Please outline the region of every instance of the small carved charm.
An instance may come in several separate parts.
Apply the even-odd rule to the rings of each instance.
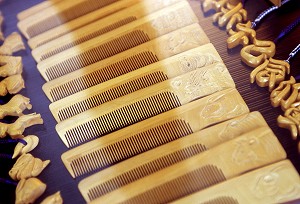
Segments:
[[[281,115],[277,118],[277,122],[279,127],[284,128],[289,130],[293,139],[296,140],[300,132],[300,102],[295,102],[297,103],[292,104],[290,108],[289,108],[285,111],[283,116]]]
[[[21,57],[9,56],[0,56],[0,77],[6,77],[11,76],[17,74],[21,74],[23,70],[22,58]]]
[[[254,68],[258,66],[264,62],[267,59],[274,56],[276,51],[276,47],[273,41],[263,41],[255,39],[253,41],[253,44],[246,46],[241,50],[241,57],[243,62],[249,66]]]
[[[224,7],[227,2],[227,0],[204,0],[202,4],[202,7],[204,12],[208,12],[209,10],[213,10],[217,12],[219,12],[220,11],[222,7]]]
[[[0,10],[0,41],[4,41],[5,37],[4,39],[4,35],[2,31],[2,26],[4,19],[2,12]]]
[[[6,78],[0,82],[0,96],[5,96],[7,93],[14,94],[18,93],[21,89],[25,88],[24,81],[24,80],[21,75],[22,74],[16,74],[18,75],[13,75]]]
[[[25,128],[38,124],[43,124],[43,119],[42,119],[40,114],[32,113],[34,114],[24,115],[20,116],[14,123],[10,124],[0,123],[0,138],[4,138],[6,135],[10,135],[13,139],[23,137],[22,135],[25,129]]]
[[[249,20],[248,22],[244,24],[242,23],[238,23],[236,26],[236,31],[230,30],[229,29],[229,33],[230,37],[227,40],[227,46],[230,50],[231,49],[239,45],[240,44],[243,46],[250,45],[248,44],[253,43],[253,41],[256,37],[256,31],[251,28],[251,23]]]
[[[0,55],[10,55],[10,56],[14,53],[25,49],[25,47],[21,37],[19,33],[15,32],[14,32],[8,36],[5,40],[3,44],[0,48]]]
[[[50,160],[42,161],[41,159],[33,157],[31,154],[27,153],[20,156],[12,168],[9,172],[10,177],[14,180],[18,180],[25,179],[38,176],[43,170],[50,162]]]
[[[281,82],[285,79],[285,75],[290,73],[290,65],[286,61],[280,60],[276,60],[272,58],[268,59],[262,64],[257,67],[251,72],[250,77],[250,82],[252,83],[256,82],[260,87],[264,87],[268,86],[269,87],[269,91],[272,91],[275,87],[275,85]]]
[[[295,78],[292,76],[291,75],[290,80],[280,82],[277,88],[276,88],[271,92],[270,97],[271,103],[273,107],[277,107],[282,104],[280,103],[286,103],[281,101],[286,101],[287,97],[288,99],[291,93],[292,87],[296,82]],[[286,109],[285,107],[284,109]]]
[[[13,155],[12,157],[13,159],[20,155],[26,154],[27,153],[31,151],[37,146],[39,142],[39,138],[37,136],[33,135],[29,135],[23,138],[23,140],[27,143],[26,145],[20,142],[15,146]]]
[[[228,3],[225,3],[226,6],[221,8],[220,12],[214,14],[213,18],[213,22],[218,24],[219,27],[224,27],[226,24],[226,30],[229,31],[238,23],[240,23],[246,21],[247,17],[247,12],[243,7],[241,3],[239,3],[235,6]]]
[[[23,111],[26,109],[30,110],[32,107],[32,105],[30,103],[30,99],[19,94],[18,94],[14,96],[13,96],[10,101],[6,104],[2,105],[0,105],[0,119],[4,118],[6,116],[19,116],[23,115]]]
[[[42,201],[41,204],[62,204],[63,202],[63,200],[59,191],[58,192],[50,196],[49,196]]]
[[[16,199],[15,203],[18,204],[25,204],[34,203],[36,200],[38,198],[43,194],[46,189],[46,184],[45,184],[38,179],[36,178],[30,178],[28,179],[22,179],[18,184],[16,190]]]

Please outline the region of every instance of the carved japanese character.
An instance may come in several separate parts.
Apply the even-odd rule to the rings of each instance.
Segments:
[[[43,194],[46,189],[46,184],[45,184],[38,179],[36,178],[30,178],[28,179],[22,179],[18,184],[16,190],[16,198],[15,203],[18,204],[23,204],[34,203],[36,200],[38,198]]]
[[[249,66],[254,68],[260,65],[267,59],[274,56],[275,55],[276,47],[273,41],[263,41],[255,39],[253,41],[253,44],[245,46],[241,51],[241,57],[243,62]]]
[[[17,74],[21,74],[23,70],[22,58],[21,57],[7,56],[0,56],[0,77],[6,77]]]
[[[290,73],[290,67],[289,63],[283,60],[276,60],[272,58],[268,59],[270,60],[266,59],[264,63],[260,65],[253,70],[250,75],[250,82],[252,83],[256,82],[260,87],[264,87],[268,86],[269,87],[269,91],[272,91],[275,87],[276,84],[278,84],[284,80],[286,75]]]
[[[19,94],[15,95],[14,95],[9,102],[3,105],[0,105],[0,119],[4,118],[6,116],[19,116],[23,115],[23,111],[26,109],[30,109],[29,110],[33,107],[32,106],[30,103],[30,99]]]
[[[253,41],[256,37],[256,31],[251,28],[251,23],[249,20],[248,22],[244,24],[242,23],[238,23],[236,26],[236,31],[230,30],[229,29],[229,33],[230,37],[227,40],[227,47],[230,49],[235,47],[239,45],[239,44],[243,46],[250,45],[248,44],[253,43]]]

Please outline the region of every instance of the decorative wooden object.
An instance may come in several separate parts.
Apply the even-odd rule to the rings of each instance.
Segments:
[[[242,135],[246,135],[250,136],[257,132],[264,131],[268,126],[266,122],[259,112],[252,112],[250,113],[221,123],[199,131],[166,144],[133,157],[101,171],[80,181],[79,186],[79,190],[87,202],[90,202],[95,199],[140,179],[151,174],[175,164],[191,157],[199,154],[225,142],[240,136]]]
[[[147,87],[178,76],[191,71],[202,68],[207,66],[207,69],[217,69],[214,67],[218,66],[218,69],[224,66],[219,55],[212,44],[207,44],[174,56],[137,70],[120,76],[71,95],[50,104],[49,108],[57,122],[59,122],[102,104],[117,98]],[[50,92],[48,96],[51,98]]]
[[[9,76],[7,78],[3,79],[0,83],[0,96],[4,96],[8,94],[16,94],[24,88],[25,88],[24,81],[24,80],[21,74],[17,74]]]
[[[30,103],[30,99],[19,94],[15,95],[14,95],[9,102],[3,105],[0,105],[0,119],[2,119],[6,116],[19,116],[23,115],[23,111],[27,109],[29,110],[33,107],[32,106]]]
[[[76,18],[67,22],[65,22],[52,28],[41,33],[29,39],[28,42],[29,46],[33,49],[49,42],[68,33],[72,32],[82,27],[95,21],[108,16],[123,9],[128,8],[136,3],[140,2],[142,0],[111,0],[115,2],[104,7],[88,13],[82,16]]]
[[[17,160],[10,171],[9,172],[10,177],[14,180],[18,180],[25,179],[32,177],[37,177],[50,162],[50,160],[42,161],[41,159],[33,157],[31,154],[27,153],[22,155],[17,159]]]
[[[127,185],[99,198],[96,199],[90,203],[168,203],[192,193],[196,192],[238,176],[249,171],[280,161],[286,158],[286,153],[274,134],[269,128],[256,130],[251,134],[246,134],[228,141],[202,153],[177,163]]]
[[[0,123],[0,138],[2,138],[8,135],[14,139],[14,138],[18,138],[23,137],[23,133],[26,128],[37,124],[43,124],[43,119],[42,119],[40,114],[32,113],[34,114],[23,115],[18,118],[14,123],[8,124],[4,123]]]
[[[89,140],[100,137],[111,132],[125,127],[172,109],[186,104],[195,100],[225,89],[233,88],[236,86],[224,64],[218,64],[213,67],[207,67],[195,70],[179,76],[145,88],[103,104],[63,121],[57,124],[56,129],[63,142],[68,138],[76,138],[77,143],[75,141],[64,143],[69,147],[80,144]],[[84,130],[86,129],[90,130],[87,132]]]
[[[93,64],[89,66],[72,72],[44,84],[43,89],[46,93],[50,92],[51,96],[56,100],[67,96],[116,77],[138,69],[183,52],[205,44],[209,43],[209,39],[197,23],[182,29],[160,37],[152,41],[148,42],[129,50],[125,51],[114,56]],[[52,74],[50,69],[47,73],[58,77],[55,72]]]
[[[55,39],[47,43],[33,49],[32,54],[36,61],[38,62],[50,57],[63,51],[70,48],[104,34],[110,31],[114,30],[127,24],[142,18],[154,12],[177,3],[178,2],[187,2],[182,0],[162,1],[144,0],[126,9],[123,9],[106,17],[93,22]],[[32,39],[31,42],[32,44],[34,39]]]
[[[52,72],[59,76],[61,76],[71,72],[82,68],[115,55],[119,53],[142,44],[169,33],[170,35],[175,32],[180,32],[179,28],[183,29],[187,26],[198,22],[197,18],[190,7],[188,3],[184,1],[161,10],[150,15],[133,22],[100,36],[94,38],[64,51],[59,54],[48,58],[38,63],[37,67],[43,76],[47,73]],[[47,76],[45,80],[51,80],[55,77]],[[156,45],[157,46],[162,47],[167,45]],[[161,24],[162,21],[166,23]]]
[[[63,204],[63,200],[59,191],[54,194],[49,196],[42,201],[41,204]]]
[[[81,16],[98,9],[104,7],[119,0],[104,0],[100,1],[96,0],[77,0],[75,1],[61,1],[54,5],[44,9],[37,13],[28,17],[21,21],[17,24],[19,29],[26,38],[29,39],[52,28],[67,22]]]
[[[12,159],[16,158],[17,156],[25,154],[31,151],[37,146],[39,142],[39,138],[37,136],[33,135],[28,135],[21,139],[27,143],[25,144],[18,142],[14,149],[14,153],[13,154]]]
[[[21,74],[23,70],[23,66],[22,59],[21,57],[11,56],[0,56],[0,77],[6,77],[18,74]]]
[[[300,199],[300,183],[299,174],[289,160],[284,160],[255,170],[211,187],[198,192],[173,202],[173,204],[196,203],[246,203],[286,203],[290,201]]]
[[[25,47],[21,37],[19,33],[15,32],[14,32],[7,36],[0,48],[0,55],[7,55],[9,56],[14,55],[12,54],[21,50],[25,50]]]
[[[15,204],[33,203],[43,194],[46,189],[46,184],[45,184],[38,179],[36,178],[31,178],[27,179],[23,179],[20,181],[19,182],[16,189],[16,199]]]
[[[72,176],[76,177],[92,171],[106,168],[121,161],[177,139],[193,133],[211,125],[239,116],[249,112],[247,106],[236,89],[227,89],[187,104],[183,106],[158,115],[138,123],[122,129],[101,138],[99,138],[63,153],[62,158],[64,164]],[[64,139],[64,143],[78,143],[79,140],[75,137],[68,137]]]

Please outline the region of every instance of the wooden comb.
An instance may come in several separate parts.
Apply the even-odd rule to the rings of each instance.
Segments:
[[[75,0],[77,1],[69,0],[64,0],[66,1],[61,1],[51,6],[46,8],[35,14],[28,17],[23,20],[19,21],[17,25],[19,29],[26,38],[29,39],[37,35],[57,26],[81,16],[98,9],[106,6],[120,0]]]
[[[215,125],[189,135],[166,144],[143,153],[119,163],[90,176],[84,179],[79,183],[78,187],[86,202],[89,202],[95,199],[146,176],[191,157],[225,142],[232,139],[245,134],[251,135],[258,130],[262,130],[268,127],[267,123],[259,112],[253,112],[237,118]]]
[[[59,100],[50,104],[49,108],[57,122],[62,121],[85,111],[117,98],[141,89],[175,77],[188,72],[208,66],[207,69],[215,69],[214,66],[224,66],[220,57],[212,44],[207,44],[174,56],[132,72],[120,76],[84,90]]]
[[[226,120],[248,113],[249,109],[236,89],[228,89],[197,100],[183,106],[161,114],[117,131],[108,135],[89,142],[72,149],[62,154],[62,160],[67,169],[74,178],[84,174],[97,170],[103,169],[124,160],[159,146],[188,135],[207,127]],[[75,136],[68,137],[62,138],[66,144],[78,143],[79,140]]]
[[[214,203],[224,203],[225,200],[235,200],[238,204],[249,203],[286,203],[300,198],[300,178],[298,173],[295,168],[289,160],[284,160],[255,170],[211,187],[180,199],[174,202],[174,204],[191,203],[203,203],[207,204]]]
[[[50,69],[44,72],[45,77],[57,78],[47,83],[43,86],[43,90],[47,93],[49,91],[53,98],[62,98],[108,80],[135,70],[145,66],[194,48],[209,43],[209,41],[206,35],[197,23],[184,28],[172,33],[165,35],[154,40],[143,44],[132,49],[128,50],[89,66],[75,71],[71,70],[69,74],[59,73],[54,72]],[[60,77],[59,75],[65,75]],[[62,93],[63,97],[60,97]]]
[[[228,141],[202,153],[186,159],[127,185],[94,200],[90,203],[168,203],[175,200],[190,194],[204,189],[240,175],[244,173],[284,159],[286,158],[286,153],[278,140],[270,128],[262,128]]]
[[[38,63],[37,67],[40,72],[44,72],[50,69],[52,72],[68,74],[72,69],[73,71],[80,69],[89,65],[107,58],[124,51],[137,46],[171,32],[197,22],[198,20],[187,2],[181,2],[179,3],[156,12],[152,14],[116,29],[112,31],[77,45],[50,57]],[[162,26],[161,22],[166,22]],[[43,56],[47,56],[46,52]],[[172,16],[171,20],[169,20],[171,15]]]
[[[131,125],[140,121],[183,105],[197,99],[228,88],[234,88],[235,85],[225,65],[223,64],[218,64],[218,65],[195,70],[185,74],[159,83],[118,98],[86,111],[61,122],[57,124],[56,129],[63,141],[66,137],[77,138],[77,142],[73,141],[72,144],[66,143],[67,147],[71,147],[87,141],[104,135],[124,127]]]
[[[24,10],[17,14],[18,21],[23,20],[28,17],[35,14],[35,13],[40,12],[44,9],[52,6],[56,3],[63,0],[47,0],[45,1],[44,1],[40,3],[36,4],[33,6],[25,10]]]
[[[79,44],[98,36],[102,35],[117,28],[141,18],[161,9],[183,0],[179,0],[165,1],[164,2],[158,1],[148,0],[144,0],[128,8],[123,9],[104,18],[102,18],[82,27],[75,30],[71,32],[46,43],[42,45],[38,43],[36,38],[29,39],[29,43],[34,47],[37,47],[31,52],[37,62],[41,61],[49,57],[65,50]],[[50,38],[46,34],[46,39],[41,39],[42,42],[48,41],[46,40]],[[35,45],[41,45],[38,47]]]
[[[33,49],[47,43],[75,30],[87,25],[107,16],[114,14],[114,13],[127,8],[141,1],[142,0],[119,0],[114,3],[108,5],[104,7],[88,13],[84,15],[79,17],[52,28],[37,35],[29,39],[28,42],[29,46]]]

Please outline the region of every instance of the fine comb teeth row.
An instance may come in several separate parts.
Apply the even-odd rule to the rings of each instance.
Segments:
[[[172,203],[175,204],[188,204],[192,203],[215,204],[224,204],[224,202],[212,202],[217,200],[222,201],[226,200],[233,201],[238,204],[251,203],[287,203],[290,201],[300,199],[300,178],[298,172],[289,160],[284,160],[252,171],[224,182],[198,192],[185,197]],[[232,202],[227,203],[232,204]]]
[[[79,189],[86,201],[89,202],[108,193],[137,180],[172,165],[212,148],[227,141],[247,133],[248,135],[269,127],[262,116],[259,112],[252,112],[242,116],[207,128],[153,149],[131,158],[98,172],[93,175],[82,180],[79,184]]]
[[[244,173],[282,160],[286,158],[286,153],[278,140],[270,128],[266,127],[245,134],[216,146],[208,150],[158,171],[122,187],[94,200],[90,203],[163,203],[167,203],[225,181],[240,175]]]
[[[66,1],[61,1],[51,6],[44,9],[39,12],[28,17],[18,23],[18,28],[27,39],[29,39],[35,36],[52,28],[62,24],[93,11],[106,6],[115,2],[119,0],[77,0],[75,1],[71,0],[64,0]]]
[[[179,29],[197,22],[198,20],[187,2],[181,2],[179,3],[161,10],[150,15],[140,19],[107,33],[82,43],[44,60],[38,63],[37,67],[40,72],[43,72],[48,69],[58,73],[60,72],[60,76],[84,67],[112,56],[129,49],[137,46],[161,36]],[[161,21],[165,21],[165,24],[161,25]],[[169,15],[173,17],[170,21]]]
[[[106,17],[93,22],[62,36],[55,39],[47,43],[33,49],[32,54],[36,61],[38,62],[67,49],[101,35],[122,26],[139,19],[161,9],[174,4],[175,0],[171,1],[164,2],[158,2],[151,0],[144,0],[128,8],[123,9]],[[32,45],[36,39],[31,39],[27,42]]]
[[[72,143],[68,142],[66,145],[70,147],[83,143],[87,141],[104,135],[119,129],[164,112],[183,105],[197,99],[228,88],[234,88],[235,85],[225,65],[221,63],[215,66],[198,69],[168,80],[159,83],[137,91],[98,106],[61,122],[56,126],[56,130],[61,138],[72,138]]]
[[[62,154],[62,161],[72,176],[75,177],[97,170],[103,169],[124,160],[164,144],[193,133],[211,125],[240,116],[249,112],[248,108],[240,95],[236,89],[227,89],[187,104],[183,106],[158,115],[130,126],[119,130],[106,136],[94,140],[74,148]],[[62,138],[65,144],[76,142],[76,138],[71,137]]]
[[[71,117],[90,109],[117,98],[141,89],[178,76],[185,73],[208,66],[212,69],[215,69],[214,66],[225,66],[223,65],[218,65],[222,60],[212,44],[207,44],[185,52],[166,59],[132,72],[123,75],[94,86],[59,100],[50,104],[49,108],[57,122],[65,120]]]
[[[43,89],[47,96],[50,96],[55,101],[103,82],[122,75],[140,68],[167,58],[202,45],[209,43],[209,40],[206,35],[200,27],[199,24],[193,24],[191,25],[160,37],[131,49],[123,52],[101,61],[75,71],[71,70],[69,74],[64,75],[63,70],[58,70],[52,71],[51,69],[41,72],[44,77],[53,79],[55,79],[44,84]],[[66,71],[69,67],[63,67]],[[64,76],[58,77],[63,74]]]
[[[123,9],[131,6],[138,2],[142,1],[140,0],[120,0],[116,2],[108,5],[104,7],[88,13],[82,16],[76,18],[60,25],[54,27],[35,36],[29,39],[28,42],[29,46],[33,49],[56,39],[68,33],[69,33],[96,21],[110,15]]]

